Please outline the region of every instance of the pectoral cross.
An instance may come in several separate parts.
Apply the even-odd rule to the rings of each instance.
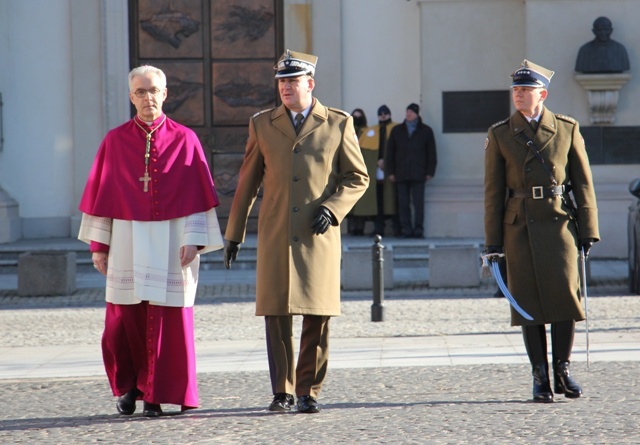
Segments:
[[[150,180],[151,179],[147,171],[146,170],[144,176],[139,178],[139,182],[144,182],[143,192],[148,192],[148,183]]]
[[[150,156],[151,140],[152,134],[162,126],[166,120],[166,114],[163,119],[154,129],[149,132],[137,121],[137,115],[133,120],[136,125],[146,134],[146,143],[144,159],[145,167],[145,171],[144,176],[139,178],[139,182],[144,182],[143,192],[148,192],[148,184],[151,179],[148,172],[148,168]]]

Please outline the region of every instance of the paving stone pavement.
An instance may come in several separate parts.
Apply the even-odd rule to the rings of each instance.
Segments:
[[[126,417],[115,414],[114,400],[106,396],[109,391],[105,378],[3,382],[0,386],[0,395],[3,405],[0,421],[0,443],[7,444],[270,444],[278,443],[361,444],[640,444],[638,425],[640,410],[637,362],[594,363],[588,372],[582,366],[575,370],[586,390],[585,398],[571,400],[559,396],[554,404],[535,404],[526,399],[530,380],[527,376],[528,367],[523,365],[495,365],[333,370],[329,373],[322,396],[323,411],[315,415],[293,413],[273,414],[264,410],[269,401],[265,394],[266,372],[234,373],[211,373],[198,376],[203,408],[180,415],[169,415],[156,419],[145,418],[139,413]]]
[[[278,443],[361,444],[640,444],[638,417],[640,413],[640,296],[627,295],[624,281],[615,279],[594,285],[589,302],[591,339],[612,338],[615,344],[603,352],[597,341],[591,343],[594,359],[587,368],[584,351],[584,322],[578,325],[572,372],[585,389],[585,397],[573,401],[557,395],[555,404],[532,404],[530,368],[523,352],[518,328],[510,327],[506,300],[491,297],[494,288],[431,290],[423,286],[408,286],[386,294],[384,322],[374,323],[370,320],[371,293],[367,292],[343,293],[343,316],[333,319],[331,337],[335,346],[353,340],[375,343],[385,339],[407,344],[427,345],[440,340],[453,344],[463,337],[473,342],[461,353],[478,356],[479,363],[460,365],[418,365],[418,356],[411,356],[405,366],[364,366],[344,356],[341,366],[330,367],[320,399],[323,409],[320,414],[272,414],[265,409],[271,399],[267,366],[254,370],[199,372],[200,408],[180,415],[172,405],[164,407],[167,415],[153,420],[138,414],[118,416],[113,397],[103,372],[80,374],[70,371],[66,377],[2,377],[13,366],[24,366],[11,356],[17,351],[44,351],[63,346],[99,352],[103,318],[103,289],[85,287],[66,297],[18,297],[13,289],[0,292],[0,444],[267,444]],[[223,280],[202,281],[196,307],[196,349],[200,345],[235,345],[236,340],[255,341],[263,350],[264,328],[262,319],[254,316],[253,284],[245,279]],[[520,348],[505,364],[495,355],[482,356],[484,338],[504,334]],[[395,351],[409,354],[410,348]]]

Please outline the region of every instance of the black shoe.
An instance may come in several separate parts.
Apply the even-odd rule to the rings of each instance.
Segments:
[[[275,412],[283,412],[290,411],[292,406],[294,405],[294,399],[293,395],[285,393],[278,393],[274,396],[273,400],[269,406],[268,410]]]
[[[143,404],[143,415],[147,417],[158,417],[162,415],[163,413],[160,405],[158,404],[153,404],[145,401]]]
[[[553,402],[553,394],[551,390],[547,367],[546,365],[537,365],[533,367],[532,375],[533,373],[533,401],[541,403],[549,403]]]
[[[560,362],[554,365],[554,392],[557,394],[564,394],[568,398],[578,398],[582,396],[582,389],[578,383],[571,377],[569,370],[569,362]]]
[[[134,413],[136,408],[136,401],[137,397],[142,393],[136,388],[129,391],[125,394],[119,397],[116,405],[119,413],[125,415],[130,415]]]
[[[316,399],[310,396],[299,396],[297,403],[298,412],[305,413],[316,413],[320,412],[320,407]]]

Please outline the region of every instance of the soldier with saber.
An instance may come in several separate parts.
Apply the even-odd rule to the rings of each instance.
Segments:
[[[576,321],[586,320],[581,300],[587,290],[580,287],[579,249],[587,256],[590,248],[599,238],[596,198],[587,154],[577,121],[570,117],[554,113],[544,106],[553,71],[525,60],[512,75],[511,89],[515,112],[511,117],[495,124],[489,129],[485,145],[485,244],[487,254],[505,254],[508,289],[522,311],[512,306],[511,321],[512,326],[522,326],[524,342],[532,368],[534,402],[552,402],[554,392],[570,398],[579,398],[584,391],[570,374],[569,368]],[[547,349],[546,324],[551,324],[552,369],[554,385],[552,392]]]

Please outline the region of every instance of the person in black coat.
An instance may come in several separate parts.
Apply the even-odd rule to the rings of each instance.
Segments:
[[[419,105],[412,103],[406,108],[406,120],[392,129],[387,146],[385,165],[388,179],[396,184],[400,221],[403,238],[424,238],[424,197],[425,183],[434,177],[437,163],[435,138],[431,127],[423,123],[419,113]],[[414,212],[414,222],[411,218],[411,202],[413,202]]]

